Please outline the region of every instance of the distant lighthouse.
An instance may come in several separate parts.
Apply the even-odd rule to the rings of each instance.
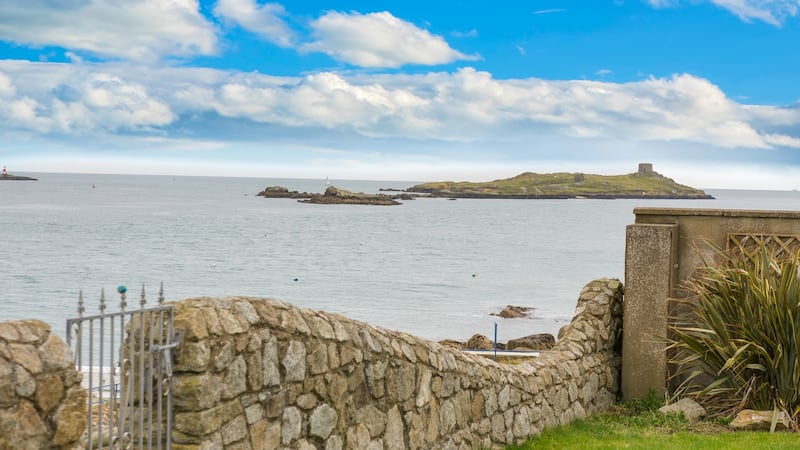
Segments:
[[[0,180],[6,181],[9,180],[13,181],[20,180],[30,180],[34,181],[38,180],[35,178],[24,176],[18,176],[9,174],[5,165],[4,165],[0,174]]]

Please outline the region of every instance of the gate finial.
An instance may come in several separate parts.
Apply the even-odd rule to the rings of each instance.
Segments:
[[[120,312],[124,312],[127,305],[126,298],[127,287],[123,284],[120,284],[117,288],[117,290],[121,297],[120,304]]]
[[[101,315],[104,315],[104,310],[105,312],[106,306],[104,292],[104,288],[101,288],[100,302],[99,309]]]
[[[143,310],[144,309],[146,302],[145,286],[143,282],[142,286],[140,302],[140,306]]]
[[[84,302],[83,297],[82,290],[83,289],[79,290],[78,310],[79,317],[83,318],[83,314],[85,311]]]

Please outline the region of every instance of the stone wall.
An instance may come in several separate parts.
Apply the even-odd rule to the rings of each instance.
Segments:
[[[229,449],[339,449],[502,448],[509,443],[519,443],[547,428],[605,410],[616,400],[619,390],[622,286],[618,280],[599,279],[588,284],[581,292],[573,321],[563,329],[555,348],[521,364],[501,364],[484,357],[467,354],[399,332],[381,329],[337,315],[299,308],[273,300],[238,297],[221,299],[195,298],[176,303],[176,328],[183,331],[184,340],[176,357],[174,387],[175,405],[173,440],[174,449],[224,448]]]
[[[0,323],[0,449],[36,449],[51,448],[74,449],[81,448],[78,441],[86,426],[86,391],[80,385],[80,375],[73,366],[70,349],[59,337],[51,333],[50,326],[38,320],[24,320]]]

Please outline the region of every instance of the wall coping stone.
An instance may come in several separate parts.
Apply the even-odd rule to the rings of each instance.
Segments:
[[[683,208],[666,208],[644,207],[634,208],[634,214],[638,216],[656,215],[663,216],[701,216],[724,217],[742,217],[765,218],[777,218],[800,219],[800,211],[760,210],[730,209],[705,209]]]

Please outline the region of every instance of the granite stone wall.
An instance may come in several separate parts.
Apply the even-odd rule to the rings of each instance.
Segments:
[[[404,333],[382,329],[338,315],[296,307],[273,300],[240,297],[191,299],[176,303],[176,329],[182,330],[184,339],[175,361],[173,449],[423,449],[433,448],[454,449],[502,448],[509,443],[518,443],[548,427],[566,423],[609,408],[619,394],[622,285],[618,280],[600,279],[587,284],[581,292],[572,322],[563,328],[555,348],[530,361],[517,364],[502,364],[483,357],[467,354]]]
[[[79,440],[87,425],[86,408],[86,391],[80,385],[80,374],[73,365],[70,350],[60,338],[51,332],[50,326],[38,320],[20,320],[0,323],[0,449],[80,449]]]

